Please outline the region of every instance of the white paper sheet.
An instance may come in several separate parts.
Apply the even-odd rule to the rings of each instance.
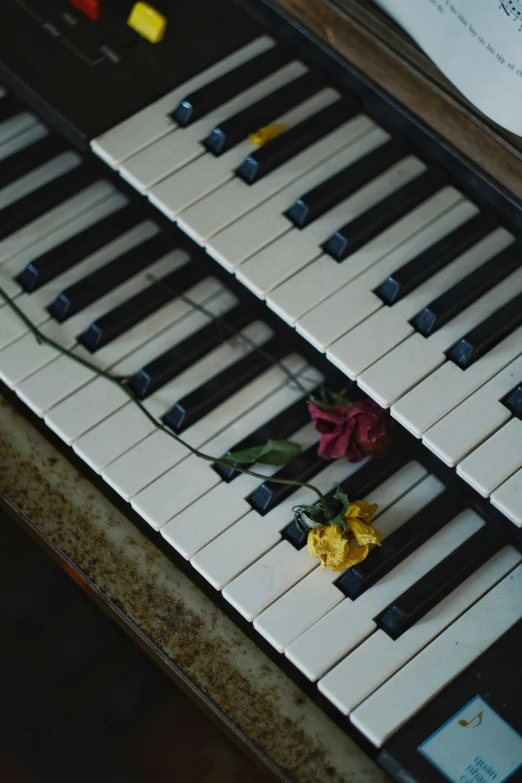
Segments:
[[[515,134],[522,135],[522,0],[375,0],[379,5],[402,26],[466,98],[488,117]]]

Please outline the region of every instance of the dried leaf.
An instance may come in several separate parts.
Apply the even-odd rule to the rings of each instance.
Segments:
[[[281,466],[286,464],[300,454],[302,448],[297,444],[282,440],[274,440],[270,439],[265,444],[229,453],[226,455],[225,459],[233,463],[254,463],[267,464],[277,466]]]

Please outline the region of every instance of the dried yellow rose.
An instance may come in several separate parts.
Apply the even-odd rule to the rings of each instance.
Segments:
[[[355,565],[366,558],[370,550],[370,545],[380,545],[383,536],[368,523],[377,509],[377,505],[358,500],[350,504],[344,516],[352,536],[348,538],[343,537],[343,528],[339,525],[328,525],[310,530],[307,539],[309,556],[321,559],[321,569],[329,568],[336,573]]]

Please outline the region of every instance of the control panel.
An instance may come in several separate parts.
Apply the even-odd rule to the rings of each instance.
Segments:
[[[134,113],[215,61],[248,42],[260,32],[256,24],[226,0],[192,0],[185,2],[158,0],[148,3],[129,0],[2,0],[3,21],[0,27],[0,82],[16,93],[78,146],[85,147],[90,139]]]

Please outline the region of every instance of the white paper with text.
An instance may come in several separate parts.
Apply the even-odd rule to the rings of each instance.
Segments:
[[[378,4],[403,27],[463,95],[483,113],[508,130],[522,136],[522,0],[375,0]]]

